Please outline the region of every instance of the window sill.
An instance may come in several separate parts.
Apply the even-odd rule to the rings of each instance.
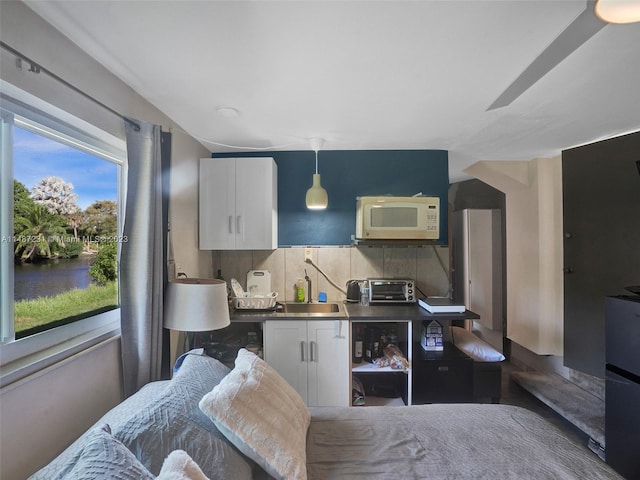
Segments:
[[[120,335],[120,308],[84,320],[12,342],[0,346],[0,387],[5,387],[82,351],[92,347],[103,341]]]

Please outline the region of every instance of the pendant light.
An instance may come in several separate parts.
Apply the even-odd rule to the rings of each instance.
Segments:
[[[328,195],[325,189],[321,185],[321,181],[320,174],[318,174],[318,152],[324,143],[324,139],[316,137],[310,139],[310,145],[315,154],[315,163],[316,161],[315,174],[313,175],[312,186],[307,190],[306,197],[306,205],[308,209],[317,210],[326,209],[328,202]]]

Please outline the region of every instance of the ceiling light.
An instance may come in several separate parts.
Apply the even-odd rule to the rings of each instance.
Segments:
[[[229,118],[239,117],[239,111],[236,109],[232,107],[226,106],[220,106],[216,108],[216,112],[219,116]]]
[[[325,209],[328,204],[328,195],[325,189],[321,185],[321,179],[318,173],[318,152],[324,143],[324,139],[315,137],[310,139],[310,145],[315,154],[315,163],[316,161],[315,174],[313,175],[312,186],[308,190],[306,194],[306,204],[307,208],[316,210]]]
[[[597,0],[595,6],[595,12],[596,16],[605,22],[619,24],[631,23],[640,21],[640,1],[636,0]]]

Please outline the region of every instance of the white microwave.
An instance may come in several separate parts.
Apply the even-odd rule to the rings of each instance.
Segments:
[[[387,239],[422,239],[435,240],[439,239],[440,211],[440,199],[436,197],[422,197],[365,196],[357,198],[356,213],[356,239],[364,240]]]

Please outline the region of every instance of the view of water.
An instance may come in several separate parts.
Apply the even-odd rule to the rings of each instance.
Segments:
[[[15,301],[30,299],[46,296],[53,296],[77,288],[85,288],[89,286],[91,280],[88,272],[94,256],[82,255],[76,258],[66,259],[55,259],[44,262],[19,264],[14,265],[14,297]]]

